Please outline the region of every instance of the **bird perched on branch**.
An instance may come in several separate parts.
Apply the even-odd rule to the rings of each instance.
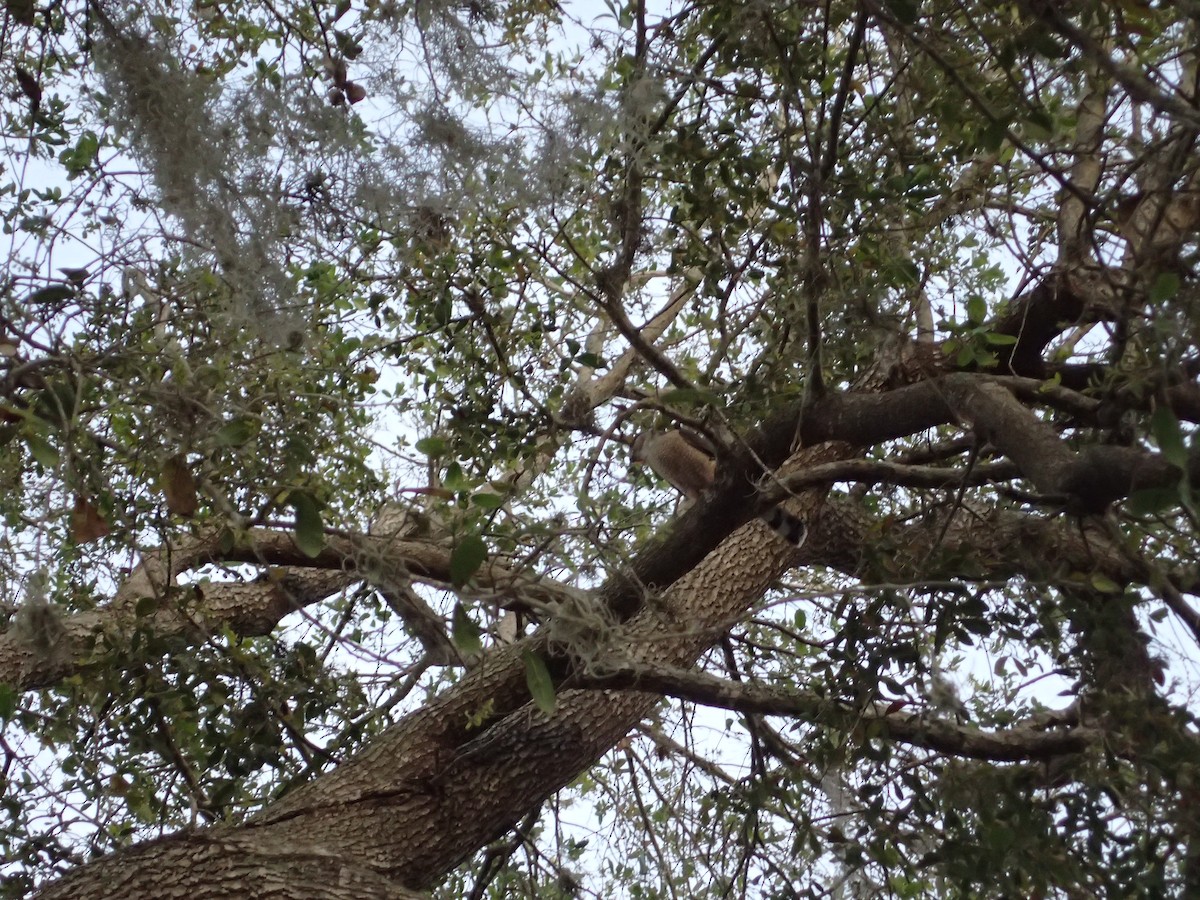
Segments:
[[[632,461],[649,466],[651,470],[690,500],[695,502],[714,483],[716,475],[716,458],[712,447],[700,434],[684,429],[675,429],[664,433],[642,432],[635,438],[632,448]],[[759,514],[759,518],[781,537],[797,547],[807,538],[807,526],[803,520],[777,505]]]

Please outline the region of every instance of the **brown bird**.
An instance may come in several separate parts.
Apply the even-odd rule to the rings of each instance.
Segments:
[[[632,448],[632,460],[647,466],[691,501],[697,500],[714,483],[716,474],[716,460],[711,446],[699,435],[682,428],[662,433],[643,432],[635,438]],[[807,526],[803,520],[777,505],[759,514],[759,518],[781,537],[798,547],[803,543],[807,536]]]

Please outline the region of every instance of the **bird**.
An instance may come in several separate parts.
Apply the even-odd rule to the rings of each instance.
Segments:
[[[632,446],[632,461],[645,465],[691,501],[697,501],[713,484],[716,477],[716,461],[713,448],[701,435],[686,429],[675,429],[660,433],[644,431],[637,435]],[[778,535],[798,548],[807,538],[807,526],[803,519],[776,505],[759,513],[759,518]]]

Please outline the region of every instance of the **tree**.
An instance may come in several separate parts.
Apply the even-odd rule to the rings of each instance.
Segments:
[[[708,896],[1157,896],[1200,891],[1200,742],[1195,719],[1200,389],[1198,24],[1191,4],[885,1],[569,7],[535,1],[143,5],[6,0],[3,375],[0,399],[7,629],[0,636],[6,896],[105,897]],[[717,483],[689,505],[628,460],[634,433],[682,426],[703,434],[717,453]],[[798,550],[755,520],[780,502],[809,525]]]

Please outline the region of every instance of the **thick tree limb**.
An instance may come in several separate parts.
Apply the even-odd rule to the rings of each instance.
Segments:
[[[898,711],[890,711],[892,704],[879,700],[860,709],[813,693],[774,685],[729,681],[708,674],[648,662],[604,663],[578,677],[576,681],[596,687],[645,691],[745,713],[788,716],[810,723],[853,731],[867,730],[872,737],[890,738],[940,753],[992,761],[1016,761],[1040,759],[1082,752],[1099,744],[1105,734],[1098,728],[1080,727],[1051,731],[1043,719],[1036,726],[1021,725],[1002,731],[985,731],[940,719]]]
[[[299,550],[289,532],[255,528],[225,543],[217,532],[188,539],[175,546],[145,553],[143,564],[124,582],[111,603],[97,610],[60,617],[61,635],[52,647],[42,646],[14,627],[0,634],[0,680],[21,691],[48,687],[77,671],[94,653],[98,637],[102,646],[123,647],[134,632],[142,629],[160,639],[180,638],[182,645],[191,645],[205,636],[227,628],[242,636],[268,635],[283,617],[360,581],[368,580],[388,592],[408,577],[449,585],[451,549],[440,542],[361,536],[328,538],[322,552],[312,559]],[[475,577],[478,593],[504,605],[541,608],[575,599],[576,591],[545,579],[529,578],[496,561],[482,567]],[[178,586],[177,579],[183,573],[212,562],[254,564],[271,568],[268,577],[250,582],[207,582]],[[405,618],[419,636],[436,643],[425,630],[432,626],[432,610],[412,606],[410,597]]]
[[[134,603],[116,603],[97,610],[60,617],[61,633],[51,646],[44,646],[13,626],[0,635],[0,680],[19,691],[49,687],[76,672],[105,647],[125,648],[136,631],[148,632],[161,640],[179,639],[181,646],[191,646],[213,633],[226,629],[243,636],[269,635],[282,618],[294,610],[320,601],[358,579],[347,572],[286,571],[270,579],[248,583],[206,583],[170,588],[155,597],[149,597],[144,608]]]
[[[1117,60],[1089,33],[1068,19],[1055,3],[1042,0],[1022,0],[1020,5],[1031,15],[1044,23],[1067,40],[1087,59],[1121,86],[1132,100],[1147,104],[1171,118],[1194,129],[1200,129],[1200,111],[1185,98],[1163,91],[1139,70]]]
[[[157,841],[148,842],[97,861],[82,871],[87,877],[87,893],[82,894],[79,880],[69,876],[48,886],[37,895],[42,900],[73,900],[84,895],[91,900],[149,900],[170,897],[187,897],[196,900],[223,900],[234,897],[268,896],[282,900],[421,900],[428,895],[406,889],[373,869],[336,852],[317,833],[287,845],[265,846],[259,840],[233,830],[212,829],[199,833],[186,833]],[[192,872],[203,872],[203,881],[197,881]]]
[[[1134,448],[1108,445],[1091,445],[1078,452],[1073,451],[1054,429],[1040,420],[1004,388],[962,375],[952,375],[944,379],[948,402],[958,418],[971,424],[984,438],[1011,458],[1026,476],[1045,494],[1068,496],[1081,511],[1096,513],[1103,511],[1110,503],[1138,490],[1173,485],[1182,478],[1183,473],[1163,457]],[[1193,477],[1200,472],[1193,460]]]

